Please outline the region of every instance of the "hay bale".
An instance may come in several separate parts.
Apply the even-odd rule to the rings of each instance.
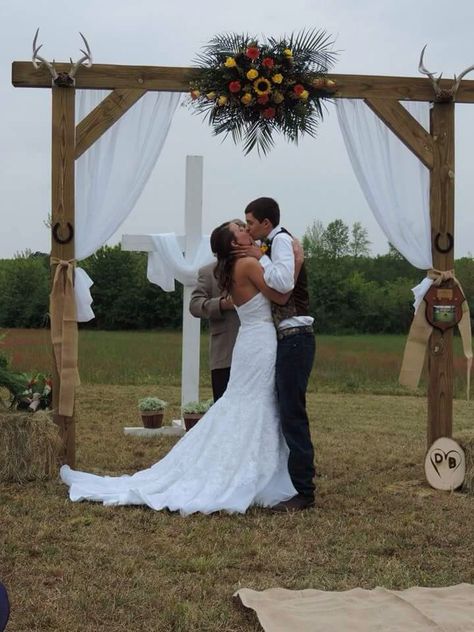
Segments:
[[[461,488],[462,491],[470,495],[474,495],[474,431],[465,431],[464,433],[460,433],[456,438],[457,443],[461,446],[465,454],[465,475],[464,482]]]
[[[56,476],[58,469],[58,456],[61,444],[57,426],[52,420],[51,413],[47,411],[29,412],[21,412],[1,411],[0,416],[0,481],[21,483],[33,480],[42,480]]]

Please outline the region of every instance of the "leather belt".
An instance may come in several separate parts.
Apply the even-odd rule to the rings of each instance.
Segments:
[[[282,340],[285,337],[299,334],[303,334],[314,333],[312,325],[302,326],[290,327],[282,329],[277,331],[277,336],[278,340]]]

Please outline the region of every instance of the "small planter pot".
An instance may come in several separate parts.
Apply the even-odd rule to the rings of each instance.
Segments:
[[[141,416],[144,428],[160,428],[163,422],[164,412],[162,411],[141,411]]]
[[[184,413],[183,415],[183,419],[185,426],[186,432],[196,425],[196,423],[200,420],[203,415],[203,413]]]

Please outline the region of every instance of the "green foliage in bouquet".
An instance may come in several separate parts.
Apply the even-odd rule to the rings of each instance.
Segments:
[[[215,36],[196,59],[197,68],[190,85],[190,106],[198,113],[204,114],[213,128],[214,134],[231,135],[235,143],[243,141],[245,155],[257,148],[258,153],[266,154],[274,144],[273,133],[280,132],[288,140],[297,143],[301,134],[316,135],[318,124],[323,115],[322,103],[334,93],[337,84],[326,76],[338,55],[332,51],[333,42],[323,30],[311,30],[301,32],[284,39],[266,38],[262,41],[247,35],[229,34]]]

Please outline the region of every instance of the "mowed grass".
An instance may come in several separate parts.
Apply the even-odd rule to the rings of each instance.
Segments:
[[[70,503],[66,488],[57,481],[22,485],[0,484],[0,578],[8,587],[12,603],[11,631],[123,632],[257,631],[261,629],[253,613],[240,607],[231,595],[241,587],[340,590],[381,586],[400,589],[415,585],[442,586],[474,581],[472,514],[474,498],[462,493],[435,492],[425,483],[423,469],[426,429],[426,399],[422,397],[330,392],[319,388],[326,340],[319,340],[319,365],[307,399],[317,463],[317,509],[294,515],[277,515],[255,507],[245,515],[182,516],[138,507],[106,507],[92,503]],[[155,333],[113,334],[81,333],[82,385],[77,392],[77,468],[103,474],[129,473],[147,467],[167,453],[176,440],[167,438],[145,440],[123,435],[123,426],[139,425],[135,400],[153,392],[170,402],[166,421],[178,415],[180,398],[179,381],[179,335]],[[455,433],[474,433],[474,403],[459,399],[454,402]],[[131,366],[150,380],[125,382],[126,371],[119,364]],[[384,350],[361,344],[360,353],[378,353],[383,360],[395,340],[387,340]],[[91,376],[107,374],[124,376],[122,383],[95,383]],[[15,349],[24,360],[35,346],[33,335]],[[345,365],[358,373],[346,357],[332,375],[340,375]],[[102,358],[105,346],[105,338],[114,357]],[[202,396],[210,395],[209,383],[203,380]],[[96,358],[98,373],[94,373],[92,355]],[[128,348],[120,336],[128,337]]]

